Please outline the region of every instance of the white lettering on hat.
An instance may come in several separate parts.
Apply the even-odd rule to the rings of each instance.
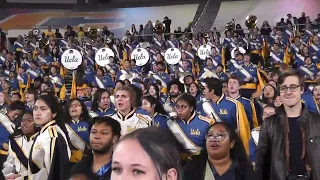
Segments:
[[[78,68],[78,67],[82,62],[82,56],[80,52],[78,50],[74,49],[68,49],[62,54],[61,61],[62,65],[66,68],[70,70],[73,70]]]
[[[98,65],[103,67],[109,64],[110,63],[109,59],[110,57],[114,57],[115,54],[114,53],[110,48],[101,48],[96,52],[95,59],[95,60]]]
[[[149,53],[146,49],[142,48],[136,48],[131,54],[131,59],[135,59],[136,61],[136,65],[139,66],[144,66],[149,60]]]
[[[199,47],[197,52],[200,59],[205,60],[209,55],[210,57],[211,51],[211,46],[209,45],[203,45]]]
[[[179,49],[175,48],[169,48],[165,53],[164,57],[167,63],[171,65],[175,65],[175,64],[179,63],[179,62],[181,59],[182,54],[181,53]]]

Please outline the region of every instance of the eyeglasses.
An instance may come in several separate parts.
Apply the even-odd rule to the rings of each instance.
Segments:
[[[184,110],[189,107],[185,105],[178,105],[178,104],[174,107],[178,110]]]
[[[227,133],[223,132],[221,133],[211,134],[207,134],[205,137],[206,140],[209,141],[213,140],[218,141],[219,141],[219,142],[224,140],[227,136]]]
[[[293,84],[289,86],[281,86],[280,88],[280,92],[284,93],[288,91],[289,88],[291,92],[296,92],[300,86],[301,85],[297,85]]]

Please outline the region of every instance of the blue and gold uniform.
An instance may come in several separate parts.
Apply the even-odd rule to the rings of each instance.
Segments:
[[[102,89],[107,89],[107,87],[112,86],[110,87],[114,87],[114,83],[110,77],[108,76],[99,77],[95,75],[91,82],[92,82],[92,86],[94,87],[98,87]]]
[[[271,50],[270,55],[270,62],[272,62],[275,67],[278,67],[280,63],[282,63],[284,59],[284,53],[283,49],[280,49],[276,50]]]
[[[318,114],[320,114],[320,104],[311,93],[303,93],[301,97],[302,99],[302,101],[305,105],[308,110],[308,111]]]
[[[154,127],[158,127],[162,129],[166,130],[168,129],[167,122],[168,118],[169,120],[168,116],[158,113],[155,113],[153,119],[153,125]]]
[[[66,125],[70,140],[71,144],[72,143],[74,148],[72,149],[71,147],[71,155],[70,162],[75,163],[80,161],[83,157],[83,153],[89,143],[89,122],[84,120],[70,120],[72,121],[67,124],[69,125]]]
[[[205,117],[200,115],[195,112],[194,111],[190,118],[186,121],[182,120],[178,118],[173,120],[169,119],[167,122],[169,129],[180,143],[181,143],[184,149],[184,151],[181,157],[184,160],[193,155],[200,153],[200,152],[205,146],[205,136],[207,132],[208,127],[215,122],[215,120],[210,118]]]
[[[41,67],[36,67],[33,69],[28,69],[27,72],[30,77],[31,83],[35,82],[34,81],[34,79],[36,79],[38,77],[43,77],[44,73],[43,69],[39,68]]]
[[[231,59],[230,61],[231,63],[229,71],[229,74],[236,74],[239,67],[241,67],[244,63],[244,61],[243,60],[239,61],[241,60],[237,60]]]
[[[227,82],[228,81],[228,77],[227,73],[223,72],[219,72],[221,73],[217,73],[218,76],[221,82]]]
[[[117,112],[113,109],[115,108],[110,107],[110,108],[104,110],[100,108],[96,109],[98,110],[94,112],[100,117],[109,116],[110,116],[114,114],[115,113]]]
[[[208,116],[215,119],[216,121],[220,122],[222,121],[229,124],[235,128],[239,134],[239,135],[242,140],[245,147],[247,153],[249,153],[248,144],[249,146],[250,130],[250,124],[249,124],[245,110],[242,104],[238,101],[231,98],[227,97],[223,94],[216,103],[210,100],[205,101],[202,105],[203,109],[201,113],[204,116]]]
[[[258,126],[258,121],[255,107],[253,103],[252,103],[250,99],[243,97],[239,95],[238,97],[234,98],[234,99],[238,101],[242,104],[244,108],[250,125],[250,129],[252,129]]]
[[[307,65],[307,64],[302,65],[304,66],[300,66],[299,71],[301,74],[301,75],[305,77],[306,82],[314,82],[315,79],[317,75],[318,70],[316,65],[312,63],[312,64]]]
[[[256,154],[258,143],[260,130],[260,126],[256,128],[254,128],[251,132],[251,136],[249,144],[250,155],[250,159],[252,163],[255,163],[256,161]]]
[[[8,154],[7,151],[6,151],[2,149],[2,145],[9,142],[9,137],[12,133],[13,134],[15,127],[15,123],[12,121],[10,119],[7,115],[2,112],[0,114],[0,144],[1,146],[0,151],[0,155],[6,155]]]

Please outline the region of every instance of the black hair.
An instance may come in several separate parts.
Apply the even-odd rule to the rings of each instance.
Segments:
[[[274,98],[275,100],[277,93],[278,95],[277,90],[274,86],[273,86],[269,84],[268,84],[264,86],[262,90],[262,99],[261,97],[262,102],[267,103],[265,104],[269,104],[269,101],[268,103],[266,97],[265,97],[263,92],[264,92],[265,87],[269,86],[272,87],[273,91],[274,89],[274,96],[272,100],[274,101]]]
[[[16,92],[17,93],[12,93],[11,96],[12,97],[15,95],[17,95],[20,100],[22,98],[21,94]]]
[[[168,91],[170,91],[172,85],[177,85],[178,87],[178,89],[180,93],[183,92],[184,92],[184,85],[178,80],[180,79],[173,79],[175,80],[171,80],[168,87]]]
[[[8,107],[7,110],[10,111],[20,110],[24,112],[25,110],[25,106],[23,102],[21,101],[16,101],[12,102]]]
[[[72,120],[72,117],[70,116],[69,109],[70,106],[73,101],[79,101],[81,105],[82,111],[82,112],[79,119],[81,121],[89,121],[90,119],[90,118],[87,108],[82,100],[78,99],[79,98],[76,98],[69,100],[66,106],[65,107],[66,118],[66,122],[68,122]]]
[[[157,170],[160,180],[162,180],[162,175],[167,173],[168,169],[174,168],[177,172],[177,179],[182,180],[182,174],[179,154],[175,139],[170,133],[159,128],[142,128],[144,129],[139,129],[135,131],[124,136],[118,143],[119,144],[124,141],[132,139],[137,140],[141,147],[146,152],[153,162]]]
[[[222,83],[219,79],[215,78],[206,78],[205,81],[205,85],[206,83],[208,90],[209,88],[209,92],[211,92],[213,90],[215,95],[218,96],[222,96],[222,91],[223,87]]]
[[[197,105],[196,100],[197,99],[193,96],[187,93],[184,93],[180,95],[176,102],[178,103],[178,102],[182,100],[186,102],[187,102],[188,105],[193,108],[194,111],[196,108],[196,103]]]
[[[57,97],[51,94],[47,94],[49,95],[42,95],[38,98],[37,102],[39,100],[45,101],[44,102],[50,109],[52,113],[52,114],[56,113],[56,115],[54,119],[56,122],[56,123],[64,133],[70,145],[70,140],[67,129],[66,128],[64,118],[65,120],[65,115],[62,107],[59,103],[59,101]]]
[[[149,87],[148,89],[148,93],[150,94],[149,91],[151,86],[153,86],[156,92],[156,96],[158,96],[155,98],[160,99],[160,92],[161,92],[157,84],[156,83],[152,83]]]
[[[217,122],[213,124],[208,128],[207,132],[208,134],[209,130],[215,126],[220,125],[224,126],[229,137],[230,141],[230,142],[234,141],[234,145],[232,149],[230,149],[230,157],[234,163],[236,161],[241,162],[248,161],[246,152],[242,141],[238,135],[236,131],[232,126],[227,123],[223,122]]]
[[[94,93],[93,97],[91,110],[93,111],[97,111],[98,110],[98,106],[100,100],[101,101],[102,94],[104,93],[108,93],[109,97],[110,96],[109,92],[105,89],[99,89]]]
[[[134,107],[136,107],[136,108],[141,106],[143,94],[142,89],[136,86],[136,85],[131,84],[129,85],[128,86],[135,91],[136,98],[135,102]]]
[[[90,132],[91,130],[93,125],[96,124],[105,124],[107,126],[111,127],[113,136],[117,136],[119,139],[121,135],[121,126],[119,122],[111,117],[107,116],[103,116],[105,117],[95,117],[91,120],[90,125]]]
[[[169,114],[165,111],[165,110],[161,103],[160,104],[159,100],[154,97],[150,95],[146,96],[142,98],[144,99],[150,103],[151,105],[155,105],[154,110],[154,112],[156,112],[160,114],[167,115]]]

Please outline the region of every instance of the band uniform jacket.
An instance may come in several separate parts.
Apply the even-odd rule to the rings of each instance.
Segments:
[[[35,139],[30,152],[29,161],[28,178],[34,180],[67,180],[69,172],[69,160],[71,155],[71,151],[69,147],[68,141],[65,134],[56,123],[55,121],[51,121],[41,128],[39,133]]]
[[[124,135],[129,133],[137,129],[142,128],[146,128],[152,126],[152,120],[148,115],[144,115],[137,112],[136,113],[136,109],[131,110],[126,116],[124,116],[119,112],[117,112],[113,115],[111,117],[119,122],[121,126],[121,135]]]
[[[4,163],[4,167],[2,171],[2,172],[5,177],[10,175],[13,174],[19,174],[22,176],[18,178],[15,179],[23,179],[24,176],[27,176],[28,172],[28,160],[30,151],[36,135],[34,135],[29,138],[25,136],[20,136],[16,137],[9,141],[9,145],[8,156],[7,160]]]
[[[260,179],[267,180],[286,180],[286,174],[287,170],[286,166],[285,145],[286,115],[283,106],[280,106],[277,110],[276,114],[269,117],[264,121],[260,129],[259,141],[258,146],[256,160],[256,171]],[[320,180],[320,130],[319,132],[320,126],[319,115],[308,111],[303,103],[303,108],[300,116],[298,120],[297,120],[301,127],[301,128],[305,130],[306,154],[310,166],[312,170],[311,175],[313,180]]]

